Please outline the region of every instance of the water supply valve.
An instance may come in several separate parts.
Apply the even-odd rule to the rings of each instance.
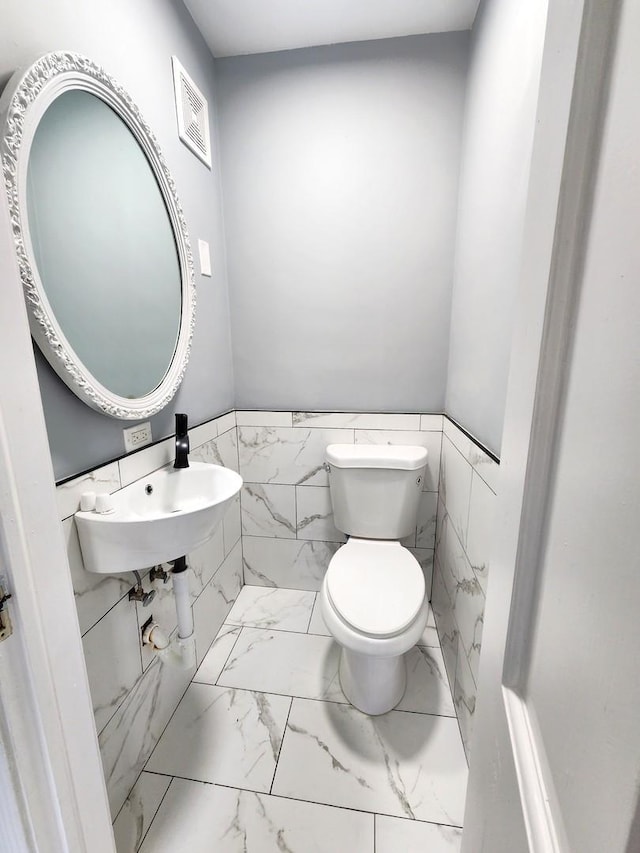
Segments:
[[[154,589],[146,593],[143,588],[140,575],[138,571],[133,572],[136,577],[137,583],[129,592],[129,601],[134,601],[142,603],[143,607],[147,607],[152,602],[156,595],[156,591]]]
[[[156,580],[162,580],[163,584],[167,583],[169,579],[169,573],[163,569],[161,565],[153,567],[150,571],[149,579],[152,583]]]

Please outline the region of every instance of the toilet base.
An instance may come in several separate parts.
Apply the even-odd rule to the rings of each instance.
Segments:
[[[404,654],[391,657],[380,657],[361,654],[342,647],[339,672],[341,688],[350,703],[364,713],[370,715],[381,715],[393,709],[401,701],[406,689],[406,666]]]

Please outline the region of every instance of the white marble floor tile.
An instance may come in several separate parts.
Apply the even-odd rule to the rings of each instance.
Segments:
[[[179,779],[175,779],[145,839],[141,853],[213,853],[337,853],[342,850],[351,853],[374,853],[373,815],[308,803],[302,803],[272,796]]]
[[[244,585],[225,621],[229,624],[243,625],[284,630],[306,632],[308,627],[315,598],[315,592]]]
[[[405,693],[396,710],[406,711],[455,717],[455,709],[449,687],[444,661],[440,649],[414,646],[405,656],[407,671],[407,687]]]
[[[149,771],[266,792],[270,788],[291,700],[287,697],[267,695],[243,690],[228,689],[205,684],[191,683],[169,724],[159,741],[146,767]]]
[[[321,699],[343,702],[347,701],[340,687],[338,672],[340,656],[340,648],[330,637],[245,627],[232,652],[218,680],[219,685],[306,698]]]
[[[231,653],[242,629],[240,626],[225,625],[221,628],[204,658],[194,677],[194,681],[201,683],[215,684]]]
[[[460,828],[380,815],[375,815],[376,853],[434,853],[459,853],[462,839],[462,832]]]
[[[338,673],[341,649],[330,637],[245,627],[216,682],[221,686],[313,699],[348,703],[341,689]],[[397,709],[421,713],[455,716],[455,711],[449,688],[442,655],[438,648],[415,647],[406,654],[407,676],[407,690]]]
[[[321,610],[320,595],[317,594],[315,603],[314,603],[312,615],[307,633],[330,637],[331,635],[324,621]]]
[[[143,772],[130,793],[113,825],[117,853],[136,853],[139,849],[143,839],[166,793],[171,781],[171,777]]]
[[[452,718],[393,711],[379,717],[368,717],[350,706],[294,698],[272,790],[274,794],[391,815],[461,826],[463,817],[467,771],[457,720]]]

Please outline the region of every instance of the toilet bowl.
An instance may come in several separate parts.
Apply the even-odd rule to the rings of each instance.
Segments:
[[[411,553],[398,542],[351,538],[334,556],[325,576],[320,595],[322,614],[329,632],[342,648],[339,673],[342,690],[349,702],[366,714],[377,715],[386,713],[400,703],[406,688],[406,667],[404,655],[420,638],[427,622],[428,606],[422,569]]]

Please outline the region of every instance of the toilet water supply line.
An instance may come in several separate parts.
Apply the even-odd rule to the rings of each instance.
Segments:
[[[176,638],[172,641],[158,623],[153,621],[148,625],[143,634],[143,644],[151,646],[160,659],[162,663],[186,669],[196,666],[196,658],[193,616],[190,599],[186,558],[183,556],[175,560],[172,572],[173,588],[176,608],[178,633]]]

